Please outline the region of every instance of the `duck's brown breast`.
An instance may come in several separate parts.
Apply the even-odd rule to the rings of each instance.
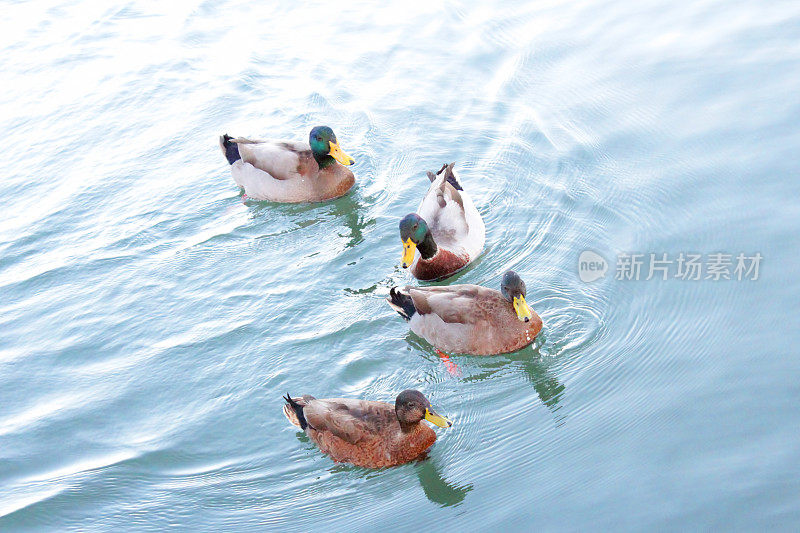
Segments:
[[[311,182],[318,193],[317,201],[321,201],[340,197],[347,193],[355,183],[354,174],[347,168],[337,163],[326,169],[319,171],[316,177],[312,177]]]
[[[406,433],[395,430],[365,436],[357,442],[352,444],[327,431],[318,431],[308,427],[307,433],[323,453],[328,454],[335,462],[344,462],[367,468],[378,468],[398,465],[414,460],[425,452],[436,440],[435,431],[421,422],[417,427]]]
[[[448,250],[440,248],[437,254],[429,260],[418,258],[412,269],[412,274],[418,279],[424,281],[428,281],[440,279],[454,274],[468,264],[470,258],[465,254],[456,254]]]

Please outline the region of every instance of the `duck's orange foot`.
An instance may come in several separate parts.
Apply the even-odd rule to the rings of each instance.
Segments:
[[[436,353],[439,355],[447,370],[450,374],[457,377],[461,377],[462,373],[456,364],[450,359],[449,355],[435,348]]]

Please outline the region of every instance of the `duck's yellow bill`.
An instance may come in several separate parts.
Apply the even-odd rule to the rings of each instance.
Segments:
[[[521,295],[513,298],[513,306],[519,320],[521,321],[528,322],[532,317],[532,312],[529,306],[526,304],[524,296]]]
[[[452,422],[446,418],[439,415],[433,411],[429,408],[426,408],[425,415],[425,419],[439,427],[446,428],[452,426]]]
[[[337,142],[329,141],[330,148],[329,155],[342,165],[347,166],[354,164],[354,160],[349,156],[343,152]]]
[[[403,243],[404,247],[402,259],[402,268],[408,268],[412,264],[415,256],[416,248],[416,244],[409,238]]]

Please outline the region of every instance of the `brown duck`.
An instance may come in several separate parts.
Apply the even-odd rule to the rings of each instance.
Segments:
[[[391,288],[387,302],[409,323],[411,330],[444,352],[479,355],[491,355],[516,351],[532,343],[542,327],[542,320],[525,302],[526,290],[523,280],[513,271],[509,270],[503,276],[500,291],[476,285],[454,285],[448,286]]]
[[[425,396],[417,390],[405,390],[398,395],[394,405],[385,402],[348,399],[317,399],[309,395],[293,398],[287,394],[283,408],[284,414],[293,425],[300,427],[319,448],[337,462],[344,462],[367,468],[377,468],[398,465],[417,459],[425,453],[436,440],[436,433],[421,420],[426,420],[440,427],[450,427],[453,423],[436,413]]]

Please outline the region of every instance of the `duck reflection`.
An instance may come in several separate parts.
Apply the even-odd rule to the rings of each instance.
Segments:
[[[443,476],[436,462],[432,458],[429,458],[418,461],[414,466],[421,486],[426,496],[430,501],[443,507],[451,506],[460,504],[465,498],[467,493],[471,491],[473,487],[472,484],[458,485],[447,481]]]
[[[351,191],[349,194],[330,203],[327,212],[330,216],[337,219],[341,218],[344,225],[349,231],[349,234],[339,234],[340,237],[348,239],[344,248],[351,248],[363,242],[363,231],[366,227],[375,223],[374,219],[365,220],[360,210],[362,206],[356,193]]]
[[[471,483],[460,485],[446,480],[438,464],[427,452],[426,453],[411,464],[400,467],[394,467],[375,469],[364,468],[345,463],[337,463],[328,469],[331,474],[348,473],[363,479],[368,480],[385,476],[396,469],[410,467],[414,468],[421,487],[425,495],[431,502],[443,507],[459,505],[473,488]],[[298,437],[305,434],[297,433]],[[305,442],[310,442],[307,436]]]
[[[338,236],[347,240],[344,247],[351,248],[364,241],[363,230],[370,225],[375,224],[375,219],[365,219],[361,212],[362,206],[359,198],[355,192],[350,193],[338,199],[321,203],[281,204],[246,199],[243,203],[250,208],[250,217],[254,220],[261,222],[269,222],[270,231],[257,238],[266,238],[303,228],[319,224],[333,227],[337,232]]]
[[[519,361],[523,374],[532,385],[537,394],[544,405],[554,412],[558,409],[558,403],[563,394],[565,387],[549,369],[547,365],[540,359],[528,359]]]
[[[558,403],[563,396],[565,388],[550,367],[555,363],[554,359],[541,356],[540,348],[544,342],[544,338],[537,338],[534,344],[514,353],[495,356],[462,356],[468,357],[470,363],[474,362],[481,370],[463,378],[463,382],[483,381],[511,365],[518,367],[527,381],[531,384],[539,397],[540,401],[553,412],[558,410]],[[458,359],[466,360],[456,356],[447,356],[435,349],[435,352],[445,366],[447,372],[456,377],[460,377],[462,372],[457,363]],[[421,343],[416,345],[422,347]]]

